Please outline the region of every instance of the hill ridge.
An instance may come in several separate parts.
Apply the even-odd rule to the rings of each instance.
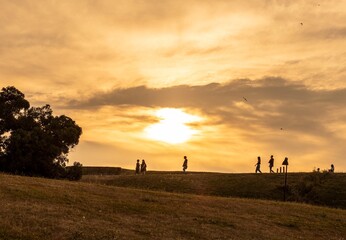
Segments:
[[[0,174],[0,201],[1,205],[0,214],[7,217],[0,218],[0,239],[64,239],[68,240],[128,239],[299,239],[302,235],[306,239],[342,239],[346,234],[346,211],[295,203],[287,203],[261,200],[239,199],[209,196],[141,190],[106,186],[98,184],[16,176]]]

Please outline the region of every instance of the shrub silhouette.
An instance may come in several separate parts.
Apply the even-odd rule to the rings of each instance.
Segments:
[[[32,176],[40,176],[52,178],[61,178],[66,177],[66,164],[69,162],[67,156],[71,148],[75,147],[78,143],[82,130],[72,119],[64,115],[58,116],[53,116],[53,112],[49,104],[42,107],[30,107],[29,102],[25,98],[24,94],[12,86],[3,88],[0,94],[0,171],[17,174]]]
[[[77,181],[81,179],[82,177],[82,164],[81,164],[78,162],[74,162],[73,166],[67,168],[67,178],[72,181]]]

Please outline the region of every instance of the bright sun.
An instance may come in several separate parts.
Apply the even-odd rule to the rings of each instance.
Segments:
[[[185,113],[183,110],[171,108],[164,108],[157,111],[155,115],[160,119],[160,121],[147,127],[145,130],[148,138],[172,144],[176,144],[186,142],[198,131],[193,129],[186,124],[193,122],[200,121],[200,117],[195,116]]]

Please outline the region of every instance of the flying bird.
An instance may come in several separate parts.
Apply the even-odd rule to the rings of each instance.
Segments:
[[[303,25],[302,21],[301,23],[300,23],[302,27]]]
[[[243,99],[247,102],[248,101],[244,96]]]

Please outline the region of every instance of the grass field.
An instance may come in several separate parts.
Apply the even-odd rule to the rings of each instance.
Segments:
[[[283,196],[284,174],[233,174],[211,173],[193,173],[183,174],[180,172],[148,172],[145,176],[141,175],[134,176],[133,171],[123,170],[124,174],[114,175],[84,175],[82,181],[122,187],[128,187],[132,188],[181,193],[190,193],[202,195],[229,197],[254,198],[259,199],[276,200],[283,201]],[[346,173],[288,173],[288,180],[289,190],[287,194],[288,201],[302,202],[324,206],[346,209]]]
[[[88,183],[15,176],[0,174],[0,239],[12,240],[17,239],[29,240],[34,239],[70,240],[127,239],[295,239],[345,239],[346,233],[346,210],[327,208],[303,204],[211,196],[153,191]],[[148,176],[131,176],[143,178]]]

